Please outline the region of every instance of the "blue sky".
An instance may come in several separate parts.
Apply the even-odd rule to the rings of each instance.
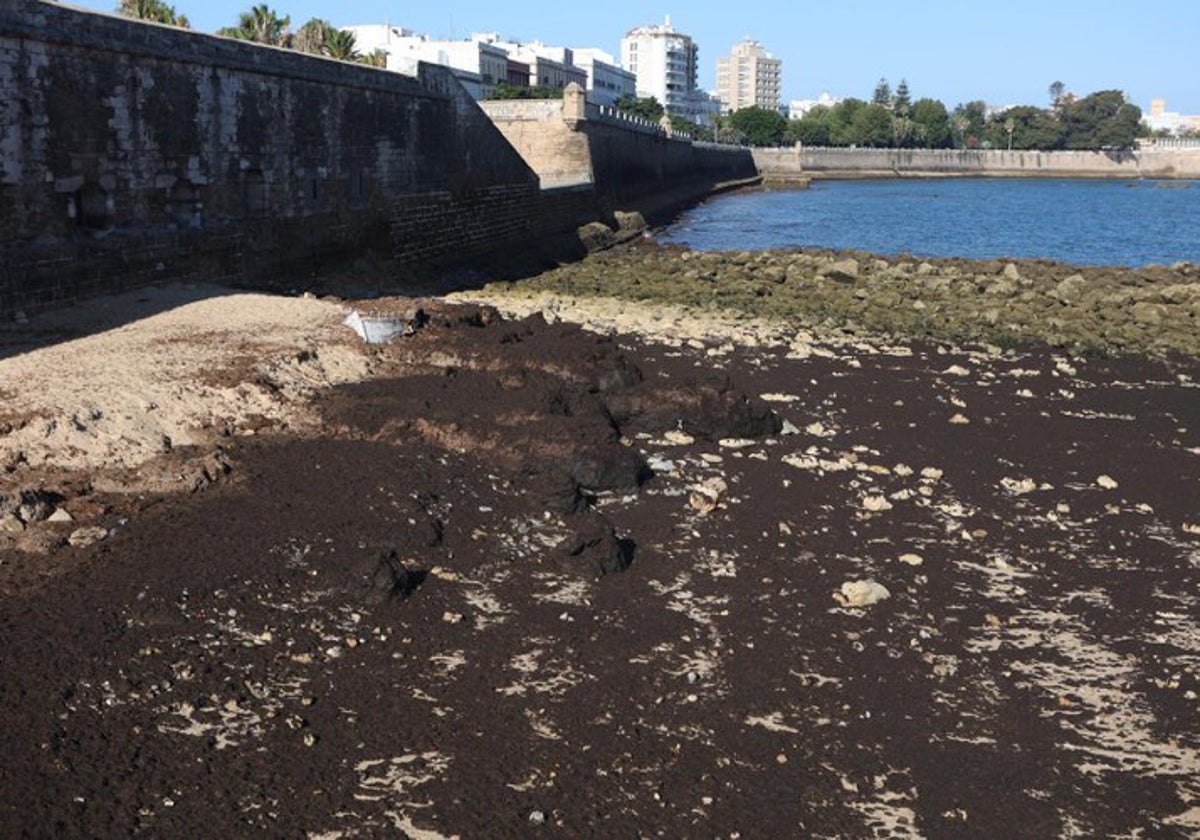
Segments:
[[[713,4],[609,0],[602,2],[441,2],[403,3],[380,0],[272,0],[271,7],[292,17],[293,27],[316,15],[339,25],[388,22],[438,36],[464,37],[473,31],[498,31],[505,36],[577,47],[597,46],[618,55],[620,38],[629,27],[661,21],[669,13],[676,28],[694,37],[700,46],[702,87],[713,88],[716,58],[743,36],[755,37],[783,61],[784,99],[812,98],[826,89],[835,95],[869,97],[877,80],[885,75],[893,84],[906,77],[914,97],[933,96],[951,105],[978,97],[994,105],[1047,104],[1049,83],[1060,79],[1077,94],[1118,87],[1145,110],[1151,98],[1164,97],[1170,110],[1200,115],[1200,0],[1145,0],[1134,4],[1097,0],[1007,0],[995,3],[951,2],[896,3],[873,0],[746,0]],[[207,32],[232,23],[254,0],[170,0],[178,11],[189,16],[194,28]],[[110,11],[117,0],[74,0],[75,5]]]

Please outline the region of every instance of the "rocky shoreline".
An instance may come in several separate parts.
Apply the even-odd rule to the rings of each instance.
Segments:
[[[572,298],[601,297],[679,306],[698,313],[732,310],[760,319],[841,334],[890,337],[899,340],[971,342],[1006,347],[1046,346],[1075,353],[1194,356],[1200,354],[1200,266],[1184,263],[1169,267],[1080,267],[1043,260],[887,259],[864,253],[809,250],[707,253],[658,244],[647,238],[634,246],[607,250],[527,280],[490,286],[477,300],[512,291],[546,293]]]
[[[0,505],[21,527],[0,535],[0,727],[8,768],[0,785],[0,827],[7,836],[92,836],[109,834],[466,837],[487,834],[730,836],[1194,836],[1200,829],[1200,511],[1193,502],[1200,471],[1199,367],[1182,328],[1192,267],[1140,273],[1038,264],[888,263],[848,254],[697,255],[642,242],[531,279],[437,300],[268,299],[211,289],[132,304],[164,310],[0,358],[10,397],[0,433]],[[418,330],[379,348],[361,344],[340,318],[354,309],[401,316]],[[1007,282],[1017,330],[964,316],[980,304],[951,294]],[[1081,330],[1063,343],[1090,351],[1081,357],[1037,343],[1052,306]],[[1079,307],[1052,294],[1077,272],[1106,290]],[[916,284],[928,309],[880,306],[860,290],[908,296]],[[1140,304],[1163,308],[1157,336],[1132,311]],[[150,347],[171,347],[170,362],[141,367]]]

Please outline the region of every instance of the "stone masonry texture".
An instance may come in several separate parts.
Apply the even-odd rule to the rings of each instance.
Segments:
[[[198,280],[265,286],[285,273],[295,277],[368,248],[390,252],[424,262],[486,250],[528,233],[539,179],[444,68],[423,64],[415,77],[37,2],[0,3],[0,320],[79,299],[165,280]]]

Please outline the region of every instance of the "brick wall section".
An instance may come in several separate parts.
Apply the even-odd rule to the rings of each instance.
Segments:
[[[19,4],[0,2],[0,320],[93,295],[171,279],[266,285],[283,276],[300,277],[366,249],[391,250],[393,232],[407,232],[395,251],[416,260],[500,246],[527,227],[537,178],[445,68],[423,65],[414,77],[28,0]],[[511,218],[491,218],[491,214],[524,213],[525,228]]]
[[[397,202],[391,228],[394,258],[402,265],[415,267],[437,266],[495,251],[498,243],[510,245],[531,240],[538,235],[538,191],[535,185],[485,187],[459,195],[443,192],[408,196]]]

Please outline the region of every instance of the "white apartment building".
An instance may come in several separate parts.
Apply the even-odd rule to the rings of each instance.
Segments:
[[[497,84],[506,81],[508,70],[508,55],[502,48],[472,40],[434,40],[406,29],[384,25],[343,27],[355,35],[357,49],[365,53],[381,50],[387,54],[387,69],[411,75],[415,74],[417,63],[421,61],[450,67],[459,80],[476,99],[489,98]]]
[[[550,46],[537,41],[524,43],[501,39],[496,33],[475,33],[470,38],[474,42],[501,50],[515,61],[530,65],[529,85],[557,88],[564,88],[571,83],[576,83],[582,88],[586,88],[588,80],[584,71],[573,64],[574,56],[571,48]]]
[[[1166,111],[1166,101],[1162,99],[1153,99],[1144,120],[1151,130],[1157,131],[1164,130],[1176,135],[1191,134],[1200,132],[1200,116],[1187,116],[1177,112]]]
[[[749,107],[759,107],[777,111],[780,106],[781,74],[781,61],[770,55],[759,42],[747,38],[732,47],[731,54],[717,59],[717,95],[721,102],[723,111],[730,112]]]
[[[818,99],[800,100],[792,100],[788,107],[788,119],[799,120],[816,107],[832,108],[844,100],[839,97],[835,97],[827,92],[822,92]]]
[[[620,67],[612,55],[600,49],[584,48],[573,50],[575,66],[587,74],[587,83],[586,88],[589,100],[598,104],[611,105],[624,96],[636,96],[636,75]]]
[[[719,106],[708,94],[698,89],[698,48],[692,38],[673,29],[668,15],[663,25],[652,25],[631,29],[621,41],[621,62],[623,67],[635,75],[637,96],[656,98],[669,114],[704,124],[710,123]]]

